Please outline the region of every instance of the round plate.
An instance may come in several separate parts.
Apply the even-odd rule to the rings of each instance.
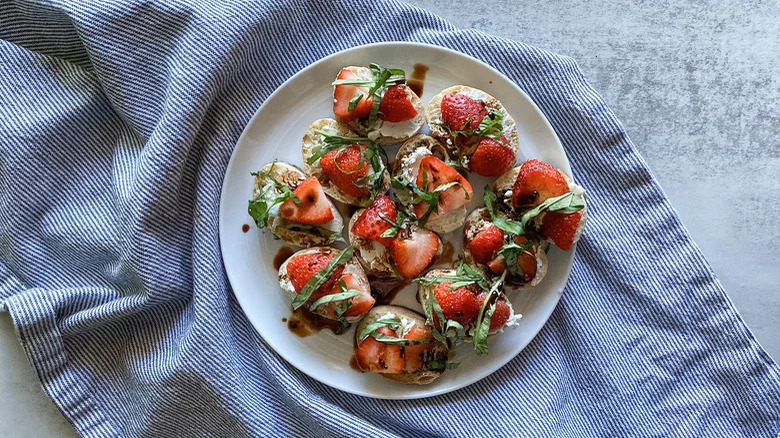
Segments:
[[[302,166],[301,139],[308,126],[319,118],[332,117],[332,81],[342,66],[376,64],[404,69],[409,74],[417,63],[429,65],[422,98],[425,104],[439,91],[452,85],[463,84],[482,89],[499,99],[516,121],[521,145],[520,160],[535,157],[551,163],[570,175],[570,167],[559,140],[544,116],[528,96],[505,76],[489,66],[467,55],[437,46],[412,43],[381,43],[352,48],[324,58],[302,70],[281,85],[265,102],[246,126],[231,157],[223,184],[220,209],[220,242],[225,269],[236,296],[249,320],[271,348],[291,364],[313,378],[338,389],[365,396],[389,399],[419,398],[450,392],[486,377],[515,357],[532,339],[550,316],[566,283],[574,252],[564,252],[552,247],[549,252],[549,271],[541,284],[532,289],[508,294],[515,310],[523,315],[520,325],[489,339],[489,355],[477,358],[471,344],[460,345],[454,360],[461,362],[457,369],[447,371],[431,385],[421,386],[400,384],[372,373],[359,373],[350,367],[353,345],[354,328],[339,336],[326,329],[307,337],[298,337],[281,319],[290,317],[290,300],[279,288],[273,259],[281,245],[269,232],[258,230],[247,212],[248,201],[252,196],[253,177],[249,174],[275,159]],[[416,285],[412,284],[398,294],[394,302],[422,312],[421,306],[414,300]],[[470,178],[476,194],[468,209],[481,206],[481,192],[488,179]],[[462,228],[442,237],[455,245],[459,254]],[[387,150],[391,160],[398,147]],[[250,224],[250,231],[242,232],[245,224]]]

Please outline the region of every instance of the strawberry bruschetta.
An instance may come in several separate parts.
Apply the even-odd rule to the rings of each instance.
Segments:
[[[341,321],[345,325],[359,320],[374,306],[375,300],[371,295],[368,280],[359,263],[354,258],[351,246],[342,251],[328,247],[315,247],[296,252],[281,265],[278,272],[278,279],[282,290],[288,294],[292,300],[292,308],[296,310],[303,307],[325,318]]]
[[[530,159],[501,176],[494,182],[493,187],[502,205],[511,209],[527,233],[533,231],[548,239],[561,249],[568,250],[578,241],[584,230],[587,212],[584,189],[576,184],[561,171],[553,166],[537,159]]]
[[[437,341],[422,315],[402,307],[394,306],[378,306],[370,310],[359,324],[355,332],[355,356],[356,362],[361,371],[379,373],[384,377],[403,383],[423,385],[432,382],[453,365],[448,363],[448,352],[445,345]]]
[[[466,206],[473,198],[473,190],[469,181],[448,163],[449,157],[443,145],[432,137],[425,135],[417,135],[404,143],[398,151],[394,164],[392,185],[396,190],[399,201],[407,207],[420,226],[436,232],[445,233],[453,231],[462,225],[466,216]]]
[[[349,242],[355,249],[355,254],[369,275],[379,278],[400,277],[413,278],[423,273],[442,254],[443,246],[438,235],[432,231],[419,228],[415,222],[407,219],[403,211],[399,211],[396,205],[388,195],[378,195],[371,205],[354,213],[349,224]]]
[[[406,84],[405,71],[398,69],[390,69],[373,64],[368,67],[349,66],[341,69],[333,83],[333,110],[337,121],[347,124],[353,130],[364,135],[379,144],[390,144],[402,142],[420,131],[425,122],[424,107],[420,99]]]
[[[510,290],[535,286],[545,277],[547,270],[547,259],[546,254],[538,239],[518,233],[519,230],[512,221],[494,210],[494,205],[489,208],[477,208],[468,216],[464,225],[463,238],[464,262],[479,268],[492,277],[500,276],[506,271],[504,288]],[[489,195],[485,195],[487,203]]]
[[[268,228],[273,235],[289,244],[304,247],[329,244],[342,238],[343,220],[336,208],[326,196],[318,179],[312,176],[307,176],[298,168],[289,164],[275,161],[263,167],[260,171],[253,173],[255,177],[253,197],[249,202],[248,212],[260,229]]]
[[[462,262],[457,269],[433,269],[424,276],[415,280],[419,284],[418,299],[424,308],[428,324],[433,327],[434,336],[441,341],[446,340],[449,346],[453,348],[463,342],[472,342],[478,355],[487,354],[487,338],[519,323],[520,315],[516,314],[511,304],[502,291],[503,276],[490,283],[479,272]]]
[[[327,194],[337,200],[350,205],[367,205],[378,193],[386,193],[390,187],[390,177],[383,159],[384,151],[370,139],[359,136],[350,130],[348,126],[332,119],[321,119],[314,122],[308,129],[302,140],[302,152],[305,171],[319,180]]]
[[[454,154],[460,165],[482,176],[498,176],[510,170],[515,163],[519,148],[519,139],[515,122],[503,106],[496,98],[481,90],[462,85],[446,88],[432,98],[425,112],[431,135],[441,140]]]

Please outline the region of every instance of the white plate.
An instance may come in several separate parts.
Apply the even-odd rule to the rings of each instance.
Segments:
[[[371,62],[404,69],[410,75],[416,62],[429,65],[422,98],[425,104],[439,91],[455,84],[464,84],[484,90],[498,98],[517,122],[521,147],[521,159],[536,157],[548,162],[571,174],[568,161],[557,137],[545,117],[527,95],[506,77],[489,66],[464,54],[436,46],[412,43],[381,43],[352,48],[324,58],[299,72],[284,83],[268,98],[247,125],[236,146],[228,166],[223,185],[220,209],[220,237],[224,266],[237,298],[250,321],[269,346],[292,365],[313,378],[338,389],[365,396],[389,399],[404,399],[426,397],[453,391],[486,377],[515,357],[532,339],[550,316],[566,283],[574,254],[551,248],[549,255],[549,271],[541,284],[531,290],[509,294],[515,310],[524,315],[519,326],[489,340],[489,355],[477,358],[470,344],[459,346],[455,360],[460,362],[459,369],[447,371],[430,386],[404,385],[371,373],[361,374],[350,367],[354,328],[339,337],[328,330],[303,338],[292,333],[282,319],[290,316],[290,300],[279,288],[272,260],[281,244],[267,232],[259,232],[247,212],[248,201],[252,194],[253,177],[249,174],[275,159],[302,166],[301,139],[308,126],[317,118],[332,117],[332,81],[341,67],[349,65],[367,65]],[[421,311],[413,296],[417,286],[411,285],[401,292],[394,302]],[[474,178],[475,199],[468,208],[478,208],[486,180]],[[460,230],[442,237],[456,243],[459,252]],[[244,224],[251,224],[249,233],[241,231]]]

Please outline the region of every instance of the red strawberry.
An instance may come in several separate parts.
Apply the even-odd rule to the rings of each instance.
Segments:
[[[401,122],[412,119],[418,114],[407,91],[406,86],[400,85],[395,85],[387,88],[380,103],[379,110],[379,119],[391,122]]]
[[[279,212],[280,216],[291,221],[311,225],[322,225],[327,223],[334,219],[330,203],[326,197],[322,188],[316,177],[311,176],[302,181],[294,190],[293,192],[302,203],[296,204],[293,199],[287,199],[280,207]]]
[[[356,359],[359,367],[365,371],[372,371],[382,373],[397,374],[403,372],[405,366],[405,362],[398,345],[385,344],[369,336],[358,345],[356,352]],[[388,336],[397,337],[396,333],[387,327],[380,327],[377,332]]]
[[[394,203],[387,195],[378,195],[371,205],[362,212],[351,228],[351,232],[366,239],[375,240],[388,248],[392,243],[393,237],[381,237],[382,234],[393,226],[382,218],[383,216],[393,222],[397,221],[397,211]]]
[[[505,325],[512,313],[510,304],[503,299],[499,299],[496,303],[496,307],[490,321],[489,331],[492,332]],[[477,298],[480,308],[488,294],[483,292]]]
[[[368,148],[364,145],[355,144],[347,147],[333,150],[322,156],[320,160],[320,166],[327,177],[340,189],[344,192],[357,198],[364,198],[370,196],[370,191],[364,187],[359,187],[360,182],[359,179],[366,177],[371,169],[370,163],[365,157],[361,159],[361,155]]]
[[[488,115],[488,111],[483,104],[463,94],[448,94],[443,97],[440,108],[441,108],[442,120],[451,130],[461,130],[464,128],[477,129],[484,117]]]
[[[365,87],[359,87],[351,85],[336,85],[334,88],[334,99],[333,108],[336,120],[343,123],[347,123],[358,119],[369,114],[372,106],[372,98],[368,97],[369,88]],[[357,75],[349,69],[343,68],[338,74],[337,79],[358,79]],[[349,109],[349,104],[351,100],[358,92],[364,95],[350,113]]]
[[[333,253],[311,252],[292,256],[287,263],[287,273],[295,290],[300,293],[306,284],[314,275],[325,267],[335,256]],[[309,300],[313,301],[331,292],[338,287],[338,280],[343,273],[344,267],[340,266],[336,270],[315,292]]]
[[[517,256],[517,263],[520,270],[523,273],[522,278],[525,283],[532,281],[536,275],[537,263],[534,249],[531,247]],[[505,260],[503,256],[498,256],[487,263],[490,270],[495,274],[501,274],[506,268]],[[513,241],[519,245],[522,245],[528,241],[524,236],[516,236]]]
[[[431,192],[438,187],[453,182],[460,183],[448,188],[440,193],[438,209],[431,217],[451,211],[460,207],[468,203],[473,197],[473,190],[471,185],[466,178],[459,173],[455,169],[448,165],[438,158],[430,155],[420,159],[419,172],[416,179],[417,186]],[[430,206],[423,202],[414,205],[414,211],[418,218],[423,216]]]
[[[430,265],[438,250],[439,244],[439,240],[436,234],[428,230],[420,229],[413,232],[410,237],[406,238],[396,237],[393,241],[390,247],[390,256],[393,261],[398,272],[404,277],[409,278],[413,278],[419,275]]]
[[[546,213],[542,219],[542,233],[553,241],[555,245],[564,250],[569,250],[573,245],[577,230],[583,215],[583,211],[579,211],[571,214],[550,213]]]
[[[485,176],[498,176],[510,170],[515,163],[516,157],[512,149],[508,146],[509,141],[502,135],[502,144],[491,138],[485,137],[481,138],[469,162],[471,170],[480,175]]]
[[[485,264],[492,260],[495,256],[495,252],[499,250],[503,246],[504,240],[504,233],[496,226],[491,224],[476,235],[469,244],[469,250],[471,254],[476,262]]]
[[[343,315],[347,317],[362,315],[372,308],[375,303],[375,299],[371,296],[370,291],[363,287],[351,273],[347,273],[340,278],[345,282],[347,290],[356,290],[362,292],[362,295],[357,296],[350,299],[350,306]],[[338,282],[332,293],[337,293],[341,292]]]
[[[514,207],[527,206],[532,207],[540,204],[547,199],[565,194],[569,192],[568,183],[562,173],[554,167],[537,159],[531,159],[522,164],[513,186],[512,200]]]
[[[435,344],[431,343],[423,343],[421,344],[417,344],[405,346],[404,350],[405,368],[405,372],[414,372],[420,370],[422,366],[423,353],[427,351],[431,352]],[[404,337],[404,339],[416,340],[427,339],[434,339],[433,335],[429,329],[420,327],[416,324],[408,331]]]
[[[433,292],[435,297],[439,304],[446,319],[456,321],[463,325],[467,324],[473,321],[477,318],[480,308],[477,296],[472,290],[466,287],[460,287],[453,290],[450,289],[451,282],[447,281],[437,284]],[[436,322],[438,327],[438,320]]]

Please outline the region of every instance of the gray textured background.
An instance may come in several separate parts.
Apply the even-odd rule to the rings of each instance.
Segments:
[[[462,28],[470,27],[573,57],[623,123],[750,327],[773,358],[780,359],[780,212],[780,42],[780,1],[736,0],[684,2],[678,1],[530,1],[496,0],[486,3],[458,0],[410,1],[414,4],[429,9]],[[7,314],[1,314],[0,327],[0,436],[26,437],[47,436],[75,436],[73,430],[41,390],[34,373],[18,345]]]

